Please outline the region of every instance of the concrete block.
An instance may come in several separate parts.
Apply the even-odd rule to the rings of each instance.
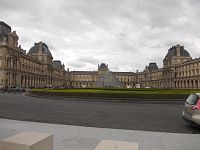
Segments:
[[[122,141],[105,140],[102,140],[97,146],[95,149],[96,150],[138,150],[139,148],[139,143],[128,142]]]
[[[53,135],[48,134],[44,133],[32,132],[24,132],[7,138],[2,140],[1,139],[0,146],[0,150],[53,150]]]

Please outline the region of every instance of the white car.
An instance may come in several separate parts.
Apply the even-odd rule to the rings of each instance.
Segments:
[[[186,101],[184,105],[184,109],[182,113],[182,115],[183,119],[187,121],[195,124],[200,126],[200,93],[196,93],[194,94],[190,94]]]

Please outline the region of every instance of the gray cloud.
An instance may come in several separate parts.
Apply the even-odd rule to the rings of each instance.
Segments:
[[[91,56],[83,56],[77,59],[78,63],[79,62],[87,63],[95,65],[98,63],[98,60]]]
[[[0,0],[0,19],[12,26],[13,30],[16,30],[20,38],[20,43],[24,49],[28,50],[33,46],[34,42],[43,41],[48,45],[55,59],[59,59],[64,63],[66,67],[70,67],[70,70],[78,69],[82,70],[86,69],[91,70],[97,69],[97,63],[104,62],[108,63],[110,70],[117,71],[135,71],[136,69],[143,70],[146,65],[151,61],[156,62],[162,68],[162,60],[171,46],[180,43],[188,50],[193,57],[200,57],[200,40],[199,27],[200,19],[200,2],[197,0],[156,0],[152,1],[146,0],[74,0],[28,0],[16,0],[15,3],[10,1]]]
[[[86,67],[86,64],[78,62],[70,62],[68,65],[75,68],[80,69]],[[74,70],[75,70],[75,69],[74,68]]]

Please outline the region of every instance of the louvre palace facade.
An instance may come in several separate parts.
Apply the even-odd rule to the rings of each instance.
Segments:
[[[28,52],[22,49],[18,42],[19,38],[15,31],[12,31],[10,26],[3,22],[0,22],[0,85],[10,86],[33,87],[47,87],[51,86],[58,87],[87,88],[104,87],[134,88],[143,88],[147,87],[156,88],[200,88],[200,58],[192,59],[189,53],[183,46],[177,45],[169,48],[167,53],[163,61],[163,68],[158,68],[157,64],[154,62],[145,67],[144,71],[140,72],[114,72],[110,71],[108,65],[104,63],[99,64],[96,71],[69,71],[69,69],[65,70],[65,66],[58,60],[53,60],[53,57],[48,47],[45,43],[41,42],[36,43],[32,46]]]
[[[35,43],[33,47],[26,53],[21,47],[18,43],[19,38],[15,31],[12,32],[10,26],[3,22],[0,22],[0,85],[18,86],[25,87],[42,87],[51,85],[58,86],[64,86],[65,82],[65,68],[63,64],[58,60],[53,61],[53,58],[46,44],[41,42]]]

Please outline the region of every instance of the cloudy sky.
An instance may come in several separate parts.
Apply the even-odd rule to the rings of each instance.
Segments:
[[[184,45],[193,58],[200,56],[200,0],[12,0],[0,0],[0,19],[10,25],[16,31],[20,38],[19,42],[24,50],[28,51],[35,42],[43,41],[48,45],[55,60],[59,59],[65,64],[66,68],[70,67],[70,70],[97,70],[98,63],[104,62],[109,64],[109,69],[113,71],[136,71],[138,68],[141,72],[149,62],[157,62],[158,66],[162,68],[162,61],[166,54],[168,49],[172,46],[178,44]]]

